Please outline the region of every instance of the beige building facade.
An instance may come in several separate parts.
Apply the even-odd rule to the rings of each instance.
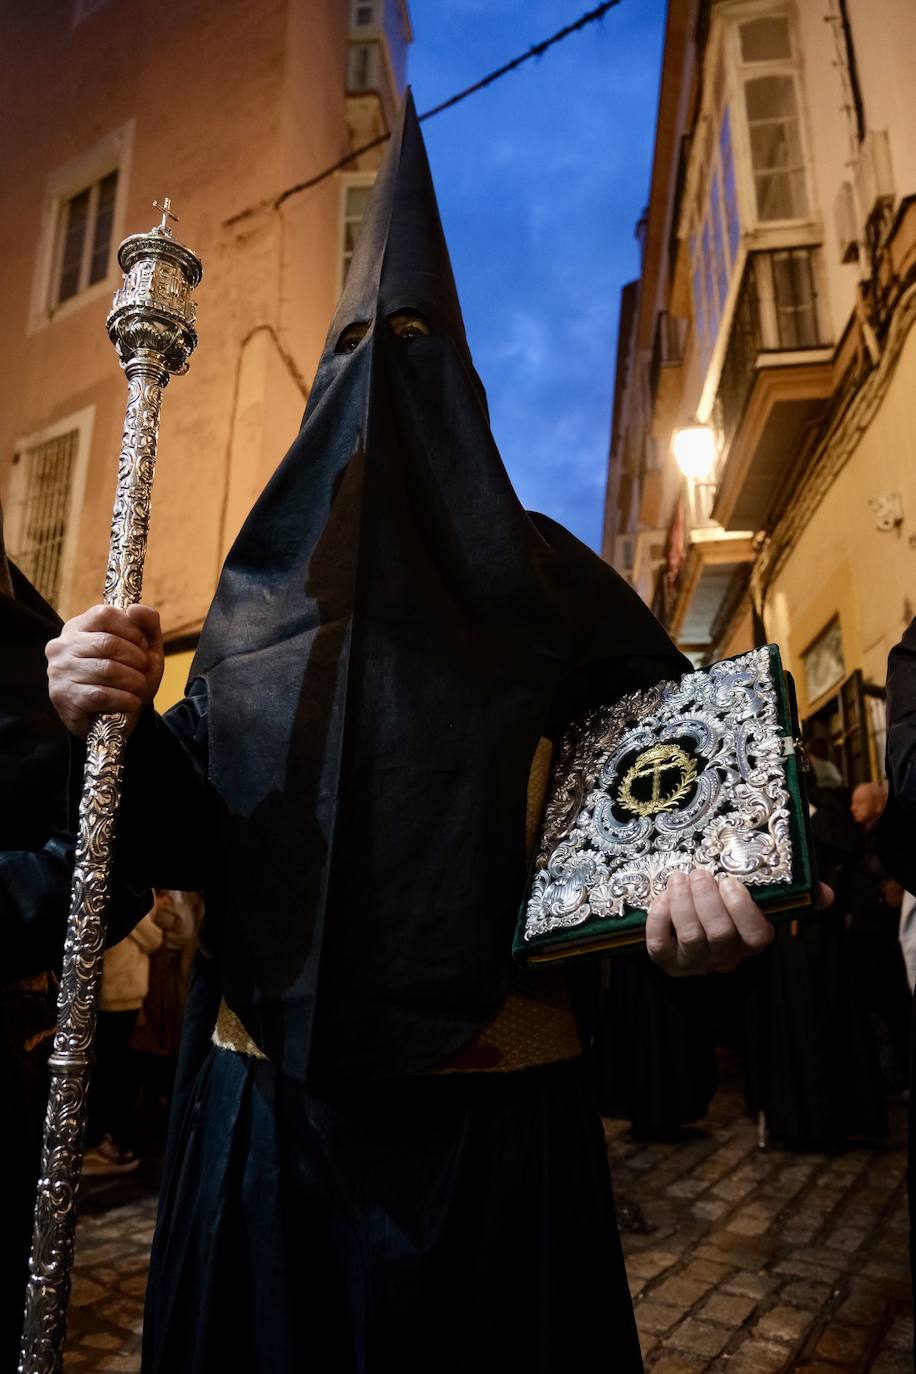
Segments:
[[[916,610],[916,88],[916,7],[901,0],[670,0],[649,207],[640,226],[641,274],[623,296],[603,553],[628,577],[698,663],[740,652],[765,639],[778,641],[795,681],[807,734],[824,736],[848,783],[880,774],[883,749],[883,690],[888,652]]]
[[[126,389],[104,327],[112,292],[121,280],[115,256],[119,240],[158,221],[151,201],[168,195],[181,219],[175,231],[204,261],[204,278],[198,290],[199,346],[188,373],[165,393],[144,599],[159,608],[171,657],[162,698],[177,697],[224,556],[251,505],[296,433],[382,147],[277,204],[282,193],[321,172],[390,128],[403,88],[411,32],[406,0],[213,0],[152,10],[139,0],[1,0],[0,36],[6,63],[2,147],[0,287],[4,304],[6,343],[0,377],[0,482],[9,552],[64,616],[101,599]]]

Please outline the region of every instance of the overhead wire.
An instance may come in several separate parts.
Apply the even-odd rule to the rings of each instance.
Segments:
[[[529,61],[539,58],[552,47],[591,24],[602,19],[613,8],[620,4],[622,0],[605,0],[601,4],[590,10],[546,39],[533,45],[513,59],[420,115],[420,122],[430,119],[484,89]],[[279,209],[282,204],[291,197],[312,188],[368,152],[388,141],[390,133],[386,132],[354,150],[313,176],[288,188],[273,199],[266,199],[233,215],[223,223],[229,227],[266,208]]]

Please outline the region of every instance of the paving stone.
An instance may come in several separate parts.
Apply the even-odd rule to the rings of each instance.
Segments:
[[[858,1229],[851,1226],[842,1226],[827,1236],[825,1244],[832,1249],[839,1249],[847,1255],[859,1249],[867,1237],[867,1231],[863,1229]]]
[[[833,1363],[816,1360],[802,1360],[792,1365],[792,1369],[797,1371],[801,1374],[849,1374],[848,1368]]]
[[[666,1279],[652,1291],[652,1299],[678,1307],[683,1311],[687,1311],[714,1286],[711,1281],[699,1282],[681,1276]]]
[[[821,1335],[817,1343],[816,1353],[823,1358],[846,1365],[855,1364],[864,1351],[868,1341],[868,1332],[859,1327],[832,1325]]]
[[[131,1295],[137,1295],[141,1296],[145,1295],[147,1284],[147,1274],[145,1271],[138,1274],[132,1275],[121,1281],[119,1286],[122,1292]]]
[[[908,1279],[909,1273],[907,1265],[903,1263],[880,1261],[872,1261],[864,1265],[862,1273],[880,1278],[888,1278],[904,1280]]]
[[[708,1369],[708,1359],[661,1350],[656,1358],[650,1360],[648,1367],[655,1374],[701,1374]]]
[[[685,1320],[666,1337],[666,1343],[683,1350],[710,1357],[717,1355],[725,1348],[731,1338],[732,1332],[712,1323],[690,1317]]]
[[[886,1304],[883,1298],[876,1294],[860,1294],[846,1299],[836,1311],[836,1320],[844,1324],[853,1325],[875,1326],[879,1325],[886,1311]]]
[[[781,1228],[781,1237],[783,1241],[794,1246],[798,1245],[802,1245],[814,1239],[817,1233],[817,1229],[806,1228]]]
[[[733,1330],[738,1328],[743,1324],[758,1305],[758,1300],[752,1297],[717,1292],[712,1295],[699,1310],[698,1316],[706,1320],[715,1321]]]
[[[81,1340],[81,1346],[98,1350],[120,1350],[122,1343],[122,1338],[112,1332],[99,1331],[86,1333]]]
[[[713,1284],[717,1284],[727,1277],[733,1270],[733,1266],[708,1260],[697,1259],[690,1262],[682,1271],[681,1276],[692,1281]]]
[[[677,1262],[678,1255],[669,1251],[648,1250],[644,1251],[632,1250],[627,1254],[626,1263],[628,1272],[647,1279],[655,1278]]]
[[[777,1374],[789,1368],[787,1363],[788,1355],[786,1348],[754,1337],[743,1343],[731,1357],[728,1363],[729,1374]]]
[[[703,1198],[693,1203],[691,1210],[694,1216],[704,1221],[716,1221],[730,1210],[730,1204],[720,1199]]]
[[[695,1178],[682,1178],[668,1185],[666,1191],[669,1196],[679,1198],[692,1198],[703,1192],[708,1186],[703,1180]]]
[[[728,1224],[728,1231],[736,1235],[749,1236],[763,1235],[769,1228],[771,1223],[769,1218],[740,1211]]]
[[[634,1309],[638,1330],[656,1334],[663,1334],[669,1331],[677,1322],[682,1314],[679,1308],[657,1302],[650,1298],[646,1298],[639,1302]]]
[[[912,1356],[903,1352],[893,1351],[881,1351],[869,1366],[870,1374],[912,1374],[913,1365]]]
[[[756,1324],[755,1331],[764,1337],[789,1342],[796,1342],[806,1334],[816,1319],[817,1314],[796,1307],[780,1304],[761,1315]]]
[[[765,1298],[777,1285],[777,1281],[774,1277],[762,1272],[758,1273],[740,1271],[723,1282],[722,1287],[725,1292],[741,1294],[758,1299]]]
[[[75,1272],[72,1280],[70,1298],[70,1303],[75,1307],[80,1307],[97,1302],[104,1297],[106,1291],[102,1286],[91,1279]]]
[[[911,1316],[901,1316],[895,1320],[885,1339],[885,1346],[895,1350],[912,1350],[914,1339],[913,1320]]]
[[[811,1311],[816,1311],[828,1302],[837,1290],[833,1284],[793,1279],[783,1285],[780,1294],[780,1300]]]

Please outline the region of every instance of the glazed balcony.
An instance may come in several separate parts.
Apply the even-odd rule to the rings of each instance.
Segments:
[[[761,527],[780,500],[806,429],[821,416],[833,385],[832,348],[818,292],[820,249],[807,247],[752,252],[747,259],[732,320],[713,411],[722,446],[712,517],[728,529],[754,530]]]

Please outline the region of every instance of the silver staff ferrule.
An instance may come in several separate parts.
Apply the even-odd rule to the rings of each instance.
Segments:
[[[55,1038],[49,1062],[50,1086],[36,1204],[19,1374],[60,1374],[74,1249],[77,1192],[81,1171],[87,1115],[88,1088],[111,889],[116,820],[120,802],[127,721],[123,714],[97,716],[89,732]],[[174,239],[167,220],[176,218],[164,199],[160,224],[147,233],[130,236],[120,246],[117,259],[124,273],[124,285],[116,291],[106,326],[128,380],[128,398],[120,455],[104,600],[121,609],[138,602],[141,597],[162,393],[171,376],[185,373],[196,342],[196,306],[190,295],[202,277],[200,259]]]

